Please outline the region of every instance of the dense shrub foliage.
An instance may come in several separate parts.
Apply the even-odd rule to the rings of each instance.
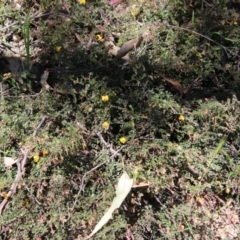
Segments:
[[[239,239],[239,230],[240,128],[239,53],[240,35],[238,2],[232,1],[146,1],[142,0],[136,1],[42,1],[21,1],[14,3],[2,2],[0,18],[1,27],[0,92],[0,186],[1,206],[0,233],[1,239],[85,239],[109,207],[115,195],[115,186],[124,169],[134,181],[134,186],[121,207],[114,214],[113,219],[96,234],[95,239]],[[133,39],[141,39],[127,51],[128,60],[108,54],[113,48],[105,45],[110,40],[116,49],[125,50]],[[7,166],[6,161],[18,161]]]

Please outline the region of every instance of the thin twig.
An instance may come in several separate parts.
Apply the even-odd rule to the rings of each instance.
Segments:
[[[21,170],[22,177],[24,175],[25,171],[25,165],[27,160],[28,154],[28,149],[24,149],[26,150],[20,150],[22,151],[24,155],[23,159],[19,161],[20,166]],[[26,153],[27,151],[27,155]]]
[[[9,95],[4,97],[8,99],[9,98],[21,98],[25,97],[23,98],[28,97],[35,97],[39,96],[42,92],[42,88],[41,91],[37,93],[33,94],[29,94],[16,96],[13,96]],[[12,89],[7,90],[9,91]]]
[[[84,193],[84,180],[87,175],[93,171],[97,169],[106,163],[110,161],[109,160],[113,158],[115,158],[118,154],[118,156],[121,155],[117,152],[119,152],[126,146],[122,146],[120,149],[115,152],[115,154],[114,154],[107,160],[99,164],[90,170],[86,173],[84,174],[82,179],[80,188],[78,194],[78,196],[81,192],[82,190]]]
[[[109,150],[112,154],[112,156],[107,160],[99,164],[84,174],[81,181],[81,185],[77,194],[78,197],[80,195],[83,190],[84,193],[84,181],[86,176],[90,173],[99,168],[103,165],[107,163],[110,159],[115,158],[115,157],[120,155],[119,152],[126,146],[123,146],[119,149],[117,151],[112,148],[111,145],[110,145],[105,141],[100,132],[96,132],[96,134],[100,139],[103,144],[107,147],[109,148]],[[72,211],[74,209],[78,199],[76,199],[73,204],[72,208],[69,210]]]
[[[8,197],[4,199],[0,205],[0,215],[1,215],[4,208],[8,202],[8,199],[12,197],[15,192],[19,181],[21,180],[22,176],[22,169],[21,162],[17,162],[17,173],[15,177],[15,179],[10,188],[10,189],[6,195]],[[28,152],[27,148],[24,153],[24,158],[22,159],[27,159]]]
[[[22,159],[16,162],[17,166],[17,173],[15,177],[15,179],[10,188],[10,189],[6,195],[7,197],[1,202],[0,207],[0,215],[2,214],[3,210],[6,206],[8,202],[8,199],[12,197],[15,192],[19,182],[22,178],[25,172],[25,169],[24,169],[27,159],[29,150],[26,148],[22,149],[21,150],[21,151],[23,155]],[[34,136],[36,136],[37,133],[40,128],[44,122],[46,118],[46,116],[44,115],[41,120],[41,121],[34,130],[33,135]]]
[[[116,156],[119,156],[120,155],[117,151],[113,149],[111,144],[107,143],[104,139],[101,133],[99,132],[95,132],[95,133],[99,138],[103,144],[104,144],[106,148],[108,148],[111,153],[112,154]]]
[[[81,181],[81,185],[79,190],[77,194],[78,197],[83,190],[84,192],[84,180],[87,175],[88,174],[97,169],[109,161],[107,160],[99,164],[84,174]],[[74,209],[77,202],[77,200],[76,198],[71,209],[70,210],[70,211],[74,211],[72,210]]]
[[[181,27],[168,24],[166,24],[167,26],[177,29],[182,30],[193,33],[206,39],[214,43],[223,48],[226,53],[228,53],[228,52],[236,56],[240,57],[239,55],[232,51],[228,48],[221,44],[215,41],[209,37],[197,32],[193,30]]]
[[[26,184],[24,183],[23,183],[25,187],[29,193],[29,194],[33,195],[32,194],[30,190]],[[36,198],[33,196],[32,196],[36,202],[37,204],[42,205],[42,203],[41,203],[36,199],[38,198]]]
[[[41,121],[35,129],[33,133],[33,136],[36,136],[37,133],[40,128],[46,119],[46,115],[44,115],[41,120]]]
[[[235,154],[239,155],[240,153],[233,144],[232,146],[231,144],[231,149],[233,150]]]

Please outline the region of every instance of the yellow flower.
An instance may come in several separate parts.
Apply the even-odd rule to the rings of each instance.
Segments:
[[[124,137],[122,137],[119,139],[120,143],[125,144],[127,141],[128,140]]]
[[[109,96],[107,95],[103,95],[101,98],[103,102],[108,102],[109,100]]]
[[[4,73],[3,76],[5,78],[11,77],[11,73]]]
[[[102,127],[107,130],[109,129],[109,125],[111,125],[106,121],[102,123]]]
[[[204,201],[203,198],[199,197],[196,198],[197,203],[201,204],[202,205]]]
[[[33,156],[33,160],[36,164],[40,159],[39,155],[35,155]]]
[[[79,4],[81,5],[85,5],[86,4],[86,0],[79,0]]]
[[[103,42],[103,37],[99,34],[96,35],[96,40],[100,42]]]
[[[44,150],[43,149],[42,154],[44,157],[48,155],[48,151]]]
[[[23,206],[28,206],[29,204],[30,203],[26,200],[23,201]]]
[[[7,193],[4,193],[4,199],[8,200],[10,197],[11,196]]]
[[[44,150],[43,150],[39,152],[39,155],[44,157],[48,155],[48,151]]]
[[[56,52],[60,52],[62,50],[62,46],[58,46],[55,48]]]
[[[184,121],[184,119],[185,119],[183,115],[179,115],[179,119],[178,117],[179,121]]]

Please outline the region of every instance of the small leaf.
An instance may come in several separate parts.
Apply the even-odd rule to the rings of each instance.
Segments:
[[[79,34],[75,32],[74,33],[74,34],[77,40],[81,43],[83,42],[83,40]]]
[[[88,50],[92,47],[93,37],[94,36],[90,35],[87,45],[87,48]]]
[[[178,92],[182,95],[184,93],[184,89],[182,85],[177,81],[174,80],[170,78],[164,77],[166,76],[161,76],[164,80],[171,84],[177,91],[180,91]]]

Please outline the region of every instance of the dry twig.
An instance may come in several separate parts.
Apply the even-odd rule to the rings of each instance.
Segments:
[[[20,159],[16,162],[17,166],[17,173],[15,177],[15,179],[10,188],[10,189],[6,195],[7,197],[1,202],[0,207],[0,215],[2,214],[3,210],[6,206],[8,202],[9,199],[13,196],[16,191],[16,189],[20,180],[21,180],[25,172],[25,167],[29,151],[27,148],[22,148],[21,150],[23,157],[19,158]],[[34,130],[33,135],[34,136],[36,136],[37,133],[44,122],[46,118],[46,116],[43,116],[40,123],[37,126]]]
[[[101,133],[99,132],[94,133],[98,136],[105,147],[109,148],[110,153],[112,154],[109,159],[99,164],[84,174],[81,181],[81,185],[77,194],[77,196],[81,194],[82,190],[84,193],[84,180],[87,175],[95,170],[99,168],[103,165],[107,163],[110,159],[117,157],[115,156],[120,156],[120,154],[121,150],[126,146],[123,146],[119,149],[117,151],[112,148],[112,144],[107,143],[104,139]],[[69,210],[72,211],[74,209],[77,202],[77,199],[76,199],[73,204],[72,208]]]
[[[4,208],[8,202],[8,199],[11,198],[16,191],[17,186],[22,177],[23,173],[22,168],[22,162],[26,162],[26,161],[28,154],[28,149],[23,150],[22,151],[24,154],[24,156],[22,160],[20,159],[17,163],[17,173],[15,177],[15,179],[10,188],[10,189],[7,194],[7,198],[4,199],[0,205],[0,215],[1,215]]]
[[[119,151],[117,151],[112,148],[112,144],[107,143],[104,139],[101,133],[99,132],[94,133],[96,134],[104,145],[105,147],[109,149],[110,153],[114,155],[114,157],[117,156],[121,155],[117,152]]]
[[[36,135],[42,125],[46,119],[46,116],[44,115],[41,120],[41,121],[35,129],[33,133],[33,136],[37,136]]]

